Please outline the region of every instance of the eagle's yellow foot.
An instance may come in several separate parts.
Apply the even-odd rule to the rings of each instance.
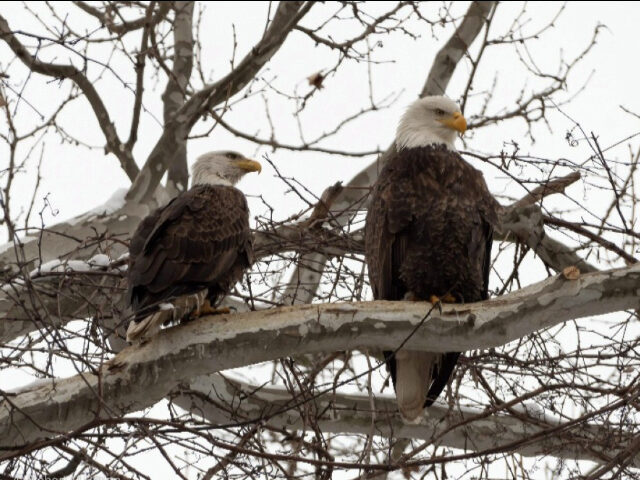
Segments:
[[[435,295],[431,295],[429,299],[432,304],[432,305],[436,305],[438,303],[456,303],[456,299],[452,294],[448,293],[442,297],[439,297]]]
[[[442,315],[442,303],[439,297],[435,295],[431,295],[429,299],[429,300],[433,307],[437,308],[440,315],[441,313]]]
[[[456,303],[456,298],[448,292],[443,297],[439,297],[435,295],[431,295],[429,298],[430,303],[435,307],[437,307],[440,314],[442,314],[442,303]]]
[[[231,313],[231,309],[229,307],[225,306],[223,307],[219,307],[211,310],[210,314],[213,315],[225,314],[229,314]]]
[[[231,309],[228,307],[223,307],[215,308],[211,306],[210,302],[207,298],[200,307],[195,309],[190,315],[190,320],[193,320],[202,316],[208,315],[229,314]]]

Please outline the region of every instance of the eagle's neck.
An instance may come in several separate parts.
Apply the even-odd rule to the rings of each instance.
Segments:
[[[449,150],[455,152],[457,151],[453,142],[427,131],[406,131],[398,134],[395,141],[396,148],[399,152],[404,149],[417,148],[431,146],[444,145]]]
[[[216,186],[220,185],[227,186],[233,186],[232,182],[216,173],[209,170],[204,170],[200,171],[194,171],[192,179],[192,186],[198,186],[196,185],[207,186]]]
[[[457,151],[454,144],[456,137],[456,132],[449,128],[443,126],[442,128],[431,128],[431,126],[425,126],[415,122],[410,119],[403,118],[398,126],[395,142],[396,148],[399,152],[404,149],[425,147],[429,146],[444,145],[448,150]]]

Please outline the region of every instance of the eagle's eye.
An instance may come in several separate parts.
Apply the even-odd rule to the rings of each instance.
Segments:
[[[441,116],[443,116],[445,113],[445,111],[439,108],[435,109],[435,111],[436,115]]]
[[[231,152],[229,152],[225,155],[231,160],[235,160],[239,158],[239,155],[235,153]]]

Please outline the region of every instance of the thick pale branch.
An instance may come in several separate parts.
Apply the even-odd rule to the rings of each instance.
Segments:
[[[92,293],[90,285],[80,286],[73,281],[73,277],[63,278],[56,276],[37,279],[33,284],[38,296],[35,303],[31,290],[19,285],[0,294],[0,343],[5,343],[39,328],[38,320],[48,326],[58,327],[69,319],[89,316],[108,307],[100,302],[117,302],[119,278],[111,276],[108,269]],[[276,229],[254,232],[254,248],[257,259],[290,251],[298,252],[308,262],[309,268],[297,270],[305,276],[290,284],[283,299],[294,304],[310,303],[315,290],[306,286],[314,283],[321,274],[321,268],[325,259],[334,256],[363,253],[362,231],[353,232],[348,236],[323,228],[309,228],[309,222],[305,221],[298,224],[282,225]],[[505,209],[501,230],[495,234],[495,240],[508,241],[517,240],[529,246],[546,265],[558,272],[568,266],[576,266],[584,273],[599,271],[568,247],[546,235],[541,210],[536,204],[522,207]],[[40,251],[46,261],[56,258],[55,249],[51,256],[50,248],[61,244],[74,251],[73,259],[86,259],[95,253],[95,248],[88,248],[83,252],[77,250],[78,242],[70,237],[67,229],[65,236],[46,232],[45,237],[48,242]],[[111,216],[105,217],[103,221],[105,230],[113,235],[119,232],[133,231],[140,220],[141,213],[129,212],[123,208]],[[94,234],[103,230],[95,231],[80,221],[72,226],[67,226],[79,234],[90,231]],[[31,242],[24,250],[38,253],[37,243]],[[330,189],[326,191],[342,195],[343,191],[335,191]],[[111,255],[125,251],[123,246]],[[95,303],[89,303],[86,298],[92,298]],[[93,217],[85,216],[88,222]],[[320,215],[317,208],[314,213]]]
[[[331,391],[320,394],[313,398],[313,411],[322,412],[316,420],[323,433],[368,435],[372,433],[385,437],[421,439],[434,442],[434,447],[443,446],[457,449],[479,451],[498,448],[511,444],[518,444],[516,448],[508,450],[527,456],[551,455],[558,458],[602,461],[613,453],[610,449],[604,450],[599,447],[599,441],[613,434],[621,435],[616,426],[599,425],[582,422],[557,434],[546,436],[534,442],[527,442],[531,437],[566,423],[549,416],[541,416],[539,409],[533,408],[527,414],[527,403],[523,402],[518,406],[522,419],[502,413],[488,413],[482,408],[460,407],[451,410],[448,405],[437,402],[427,410],[420,424],[414,425],[404,423],[399,416],[394,396],[375,394],[372,399],[368,394],[348,394]],[[290,430],[304,430],[305,423],[296,408],[291,407],[300,401],[282,386],[255,385],[217,374],[195,378],[188,386],[179,386],[170,396],[171,401],[198,417],[204,418],[213,425],[228,425],[262,418],[265,425]],[[626,438],[619,438],[621,445],[631,442],[633,436],[630,432]]]
[[[128,200],[138,202],[144,201],[152,196],[176,152],[186,141],[189,132],[197,120],[211,109],[234,95],[247,85],[256,74],[272,57],[279,49],[293,28],[308,11],[313,3],[295,2],[281,2],[269,27],[260,41],[255,45],[247,56],[225,77],[195,93],[173,116],[165,125],[163,132],[127,195]]]
[[[139,223],[156,205],[121,205],[120,195],[116,194],[109,203],[72,219],[22,239],[19,244],[9,243],[0,247],[0,270],[5,280],[0,296],[0,343],[5,343],[44,326],[55,327],[67,322],[72,318],[85,318],[92,315],[102,307],[101,303],[112,301],[103,295],[117,287],[117,278],[108,276],[101,279],[96,278],[93,286],[85,281],[84,285],[75,284],[73,280],[54,276],[34,280],[32,289],[26,287],[19,275],[14,283],[7,280],[21,271],[26,274],[42,264],[55,260],[86,260],[98,253],[107,253],[114,259],[127,252],[126,242]],[[96,302],[91,305],[89,298]]]
[[[524,207],[507,209],[502,218],[502,228],[493,236],[497,240],[509,240],[515,237],[534,251],[546,265],[558,272],[569,266],[576,266],[584,273],[599,271],[596,267],[584,260],[573,250],[545,234],[543,213],[538,205],[528,205]]]
[[[186,91],[192,72],[194,52],[193,25],[193,17],[194,3],[190,1],[177,1],[174,6],[176,14],[173,31],[174,37],[174,46],[173,67],[164,92],[162,96],[163,104],[163,114],[165,124],[169,123],[176,113],[184,104],[186,96]],[[168,160],[168,176],[167,185],[171,191],[178,193],[186,190],[188,183],[187,152],[186,142],[182,141],[174,154],[174,158]]]
[[[563,177],[553,179],[537,187],[519,200],[510,206],[510,209],[515,209],[524,207],[530,205],[535,204],[550,195],[558,193],[563,193],[567,187],[580,180],[581,176],[579,172],[575,171]]]
[[[431,305],[420,302],[372,302],[299,306],[202,319],[166,330],[144,345],[126,349],[101,368],[99,375],[88,374],[39,384],[6,397],[0,406],[0,448],[12,448],[90,425],[97,419],[121,415],[151,406],[182,383],[198,376],[282,357],[308,353],[369,348],[395,349],[402,345],[413,350],[432,351],[464,351],[498,346],[536,331],[568,320],[640,307],[640,265],[584,275],[576,280],[567,280],[559,276],[497,299],[461,306],[446,305],[441,315],[431,308],[431,317],[423,321]]]
[[[74,318],[86,318],[109,311],[114,304],[121,310],[127,306],[120,303],[121,295],[127,286],[123,282],[122,261],[113,261],[110,265],[93,268],[85,261],[97,252],[95,246],[78,250],[78,242],[65,235],[57,235],[57,242],[68,242],[68,250],[74,249],[72,262],[80,262],[81,266],[90,270],[47,273],[35,276],[27,287],[22,279],[5,285],[4,291],[0,291],[0,345],[39,329],[58,328]],[[316,252],[321,255],[333,256],[363,253],[363,243],[362,232],[357,232],[347,237],[323,228],[309,228],[308,221],[300,224],[283,225],[274,230],[259,231],[254,233],[254,251],[257,260],[267,256],[291,251],[306,252]],[[116,216],[118,223],[105,223],[115,232],[122,231],[124,236],[125,228],[130,228],[129,232],[133,231],[141,218],[138,214],[125,214],[123,208]],[[121,244],[117,244],[109,251],[114,258],[127,249]],[[49,250],[43,250],[43,254],[49,262]],[[95,230],[94,234],[103,232]]]
[[[8,45],[19,59],[32,71],[44,75],[56,78],[68,78],[77,85],[86,97],[92,108],[105,137],[107,146],[106,150],[112,153],[119,159],[121,166],[129,178],[133,181],[136,177],[139,171],[131,152],[121,141],[118,135],[104,103],[92,83],[81,70],[72,65],[59,64],[42,62],[32,55],[13,33],[4,17],[0,15],[0,36]]]
[[[498,2],[492,1],[473,1],[466,13],[464,19],[447,42],[439,51],[435,58],[420,96],[439,95],[444,94],[456,67],[486,23],[492,10]]]
[[[59,328],[75,318],[91,318],[113,313],[109,307],[116,305],[122,310],[125,306],[120,304],[122,295],[126,289],[121,273],[114,269],[96,269],[92,272],[66,272],[48,274],[40,278],[32,279],[29,287],[22,284],[6,287],[0,294],[0,345],[37,330],[45,331]]]
[[[88,239],[102,238],[106,239],[110,237],[127,240],[140,222],[145,217],[158,205],[154,201],[146,205],[134,204],[125,204],[123,199],[125,192],[121,190],[114,193],[111,199],[104,205],[93,209],[81,215],[42,230],[33,229],[33,234],[27,235],[18,242],[11,242],[0,246],[0,272],[5,274],[14,270],[17,264],[32,269],[39,263],[43,263],[56,259],[64,259],[71,255],[76,259],[88,258],[97,253],[95,244],[85,246]],[[117,252],[109,252],[113,258],[127,250],[124,246]]]

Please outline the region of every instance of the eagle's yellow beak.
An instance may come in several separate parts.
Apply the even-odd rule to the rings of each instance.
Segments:
[[[260,173],[262,168],[260,163],[254,160],[244,158],[234,162],[235,166],[239,168],[248,172],[256,172]]]
[[[460,112],[456,112],[451,116],[440,120],[444,125],[461,133],[463,133],[466,131],[467,127],[466,119],[464,117]]]

